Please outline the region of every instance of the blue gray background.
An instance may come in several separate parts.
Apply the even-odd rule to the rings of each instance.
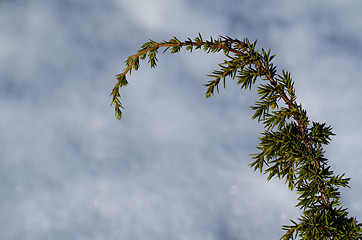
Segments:
[[[342,189],[343,206],[348,208],[351,215],[362,221],[362,186],[360,150],[361,120],[362,14],[362,3],[356,0],[289,1],[283,0],[227,0],[221,1],[199,0],[48,0],[0,0],[0,240],[61,240],[65,239],[88,240],[140,240],[197,239],[201,240],[278,239],[283,233],[281,226],[298,217],[299,212],[295,207],[297,194],[289,191],[283,181],[273,180],[267,182],[266,177],[248,167],[252,159],[248,154],[255,153],[262,127],[249,117],[253,114],[249,108],[256,98],[255,91],[241,92],[234,82],[228,81],[226,89],[210,99],[204,98],[206,77],[224,59],[221,54],[207,55],[202,52],[159,55],[159,67],[152,69],[143,61],[140,70],[129,77],[130,84],[122,90],[122,99],[126,109],[123,120],[116,122],[109,94],[115,83],[114,76],[124,70],[124,60],[149,39],[160,41],[176,36],[182,40],[195,37],[200,32],[204,37],[226,35],[241,39],[247,37],[252,41],[258,39],[259,48],[271,48],[276,55],[275,65],[292,73],[298,97],[312,120],[331,124],[336,134],[326,152],[334,171],[352,178],[349,189]]]

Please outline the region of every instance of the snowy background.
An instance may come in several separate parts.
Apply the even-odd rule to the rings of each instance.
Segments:
[[[223,59],[222,55],[207,55],[202,52],[159,55],[159,67],[152,69],[143,61],[140,70],[129,77],[130,84],[122,90],[122,99],[126,109],[122,121],[116,122],[109,94],[115,83],[114,76],[124,70],[124,60],[149,39],[160,41],[176,36],[181,40],[195,37],[200,32],[204,37],[226,35],[241,39],[247,37],[252,41],[258,38],[258,48],[270,49],[277,54],[274,63],[281,69],[290,71],[296,83],[297,96],[312,120],[331,124],[336,135],[327,149],[327,155],[335,172],[352,178],[349,189],[342,189],[343,206],[348,208],[351,215],[362,221],[362,167],[360,155],[361,144],[362,42],[362,3],[357,0],[290,1],[282,0],[226,0],[222,1],[194,0],[0,0],[0,239],[5,240],[101,240],[196,240],[277,239],[283,234],[281,226],[298,217],[295,193],[289,191],[283,181],[272,180],[267,182],[266,177],[248,167],[251,159],[248,154],[255,153],[261,126],[251,119],[252,112],[249,107],[256,98],[255,92],[241,92],[234,82],[228,81],[226,90],[210,99],[204,98],[205,88],[201,85],[210,79],[206,77]]]

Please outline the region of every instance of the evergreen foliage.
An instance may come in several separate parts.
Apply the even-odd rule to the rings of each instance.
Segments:
[[[297,103],[293,80],[288,72],[282,70],[281,74],[277,74],[277,68],[271,62],[275,55],[271,55],[270,50],[256,50],[256,41],[252,43],[246,38],[242,41],[228,37],[221,36],[216,39],[203,40],[200,34],[193,40],[180,41],[175,37],[168,41],[158,42],[150,40],[142,45],[140,50],[125,61],[126,67],[121,74],[116,75],[117,81],[111,93],[117,119],[121,119],[123,106],[120,101],[120,88],[128,84],[126,74],[139,69],[141,60],[147,59],[152,68],[157,67],[157,56],[159,48],[164,48],[164,52],[178,53],[183,48],[190,52],[197,49],[210,53],[224,52],[226,60],[219,64],[219,69],[212,72],[209,76],[212,79],[205,84],[207,98],[219,91],[219,85],[225,86],[226,78],[232,78],[243,89],[251,89],[256,80],[262,80],[257,89],[259,99],[251,108],[254,112],[252,118],[265,125],[265,130],[260,138],[258,153],[252,155],[253,161],[250,165],[253,169],[267,175],[268,180],[274,177],[284,179],[290,190],[295,190],[298,195],[298,204],[295,206],[301,209],[302,213],[298,221],[291,220],[291,225],[281,227],[287,232],[280,239],[362,239],[362,224],[358,223],[355,218],[348,216],[347,210],[341,206],[339,188],[348,186],[349,178],[334,174],[329,165],[328,161],[324,156],[323,146],[329,144],[330,137],[334,135],[331,127],[323,123],[311,122],[301,104]]]

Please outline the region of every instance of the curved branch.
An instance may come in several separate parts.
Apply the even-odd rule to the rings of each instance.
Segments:
[[[338,187],[348,187],[349,178],[341,176],[334,176],[327,165],[327,161],[323,156],[322,144],[328,144],[329,136],[334,135],[331,131],[331,127],[327,127],[323,124],[313,123],[312,127],[308,128],[309,122],[306,112],[295,100],[294,84],[289,73],[283,71],[283,76],[276,74],[276,69],[271,62],[274,56],[264,50],[260,53],[255,49],[256,41],[252,44],[246,38],[242,41],[228,37],[219,36],[219,38],[204,41],[200,35],[193,40],[189,39],[182,42],[175,37],[170,40],[159,43],[151,40],[142,45],[141,49],[134,55],[130,56],[126,61],[126,67],[121,74],[116,75],[117,81],[111,93],[117,119],[121,119],[123,107],[120,100],[120,88],[128,84],[126,74],[139,68],[139,61],[148,58],[148,62],[152,68],[157,66],[157,59],[158,49],[165,48],[164,52],[169,50],[172,54],[179,52],[182,47],[191,52],[195,49],[200,49],[208,53],[214,53],[222,51],[229,59],[220,64],[220,70],[215,70],[208,76],[214,79],[203,85],[207,87],[206,97],[211,97],[223,78],[224,88],[226,76],[238,80],[237,84],[244,89],[250,89],[255,82],[257,78],[267,81],[266,85],[260,84],[258,91],[260,99],[252,109],[256,111],[252,118],[256,118],[264,123],[266,130],[263,134],[258,149],[262,151],[258,154],[254,154],[255,161],[249,165],[262,172],[264,165],[272,165],[263,173],[269,173],[268,180],[274,176],[285,178],[288,183],[290,189],[296,188],[300,196],[298,206],[302,208],[304,212],[299,224],[292,221],[294,225],[282,227],[288,232],[281,238],[286,239],[295,239],[299,234],[305,239],[319,239],[315,236],[328,237],[339,236],[342,229],[348,236],[361,237],[362,227],[354,219],[348,218],[345,209],[336,207],[340,205]],[[278,107],[278,102],[281,98],[286,106],[277,111],[270,110]],[[310,225],[316,222],[321,226],[311,232]],[[291,119],[296,122],[287,123],[286,119]],[[271,131],[276,127],[278,131]]]

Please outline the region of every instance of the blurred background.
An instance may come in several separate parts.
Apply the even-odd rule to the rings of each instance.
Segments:
[[[362,184],[360,150],[361,120],[362,14],[362,4],[356,0],[289,1],[281,0],[226,0],[222,1],[160,0],[0,0],[0,226],[0,239],[8,240],[119,239],[136,240],[197,239],[201,240],[278,239],[283,233],[280,226],[290,223],[289,219],[297,220],[300,212],[295,207],[297,195],[289,191],[283,180],[266,181],[266,177],[248,167],[252,160],[249,154],[255,153],[262,126],[251,119],[252,113],[249,107],[256,99],[255,91],[240,91],[234,82],[228,80],[226,89],[209,99],[205,99],[205,88],[201,85],[208,81],[207,75],[224,59],[221,53],[212,55],[201,52],[159,55],[158,67],[151,70],[146,61],[141,63],[141,69],[128,77],[130,84],[122,90],[122,98],[125,108],[123,121],[116,121],[109,94],[115,83],[114,76],[124,69],[124,61],[149,39],[157,41],[167,40],[175,36],[182,40],[196,37],[200,32],[204,38],[228,35],[232,38],[258,40],[258,48],[272,49],[277,55],[274,62],[279,68],[289,71],[294,79],[298,100],[308,112],[310,120],[331,124],[336,134],[326,152],[335,173],[351,177],[350,189],[342,189],[342,203],[358,221],[362,221]]]

